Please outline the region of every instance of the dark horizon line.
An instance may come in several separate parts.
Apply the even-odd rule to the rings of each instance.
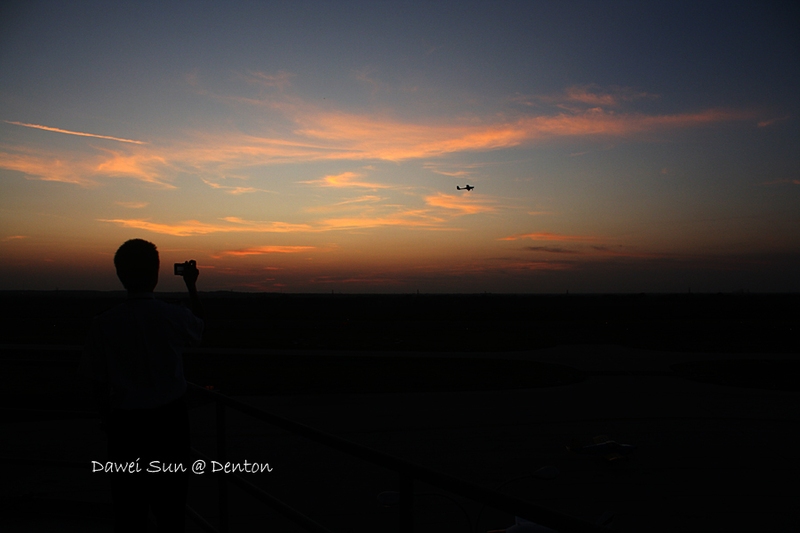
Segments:
[[[294,292],[272,291],[200,290],[199,293],[210,296],[223,295],[252,296],[257,295],[292,296],[466,296],[482,296],[486,295],[499,296],[634,296],[649,295],[653,296],[724,295],[798,295],[799,291],[771,291],[757,292],[744,289],[739,289],[732,291],[698,291],[670,292],[648,291],[610,292],[534,292],[493,292],[489,291],[473,292],[343,292]],[[124,289],[107,290],[91,289],[0,289],[0,295],[18,294],[90,294],[114,296],[127,294]],[[155,295],[186,296],[185,291],[154,291]]]

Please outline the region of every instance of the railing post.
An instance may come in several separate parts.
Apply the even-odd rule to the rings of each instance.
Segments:
[[[225,463],[226,451],[225,418],[226,410],[225,405],[217,401],[216,404],[216,426],[217,448],[217,460],[221,463]],[[219,501],[219,529],[220,533],[228,533],[228,502],[227,481],[224,473],[218,473],[218,479]]]
[[[413,533],[413,478],[408,472],[402,471],[400,474],[400,484],[399,491],[400,495],[399,508],[399,528],[401,533]]]

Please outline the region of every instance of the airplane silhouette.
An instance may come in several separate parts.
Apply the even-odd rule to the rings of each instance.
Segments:
[[[459,186],[457,186],[457,190],[465,190],[470,191],[475,188],[473,187],[475,186],[471,186],[468,184],[463,188],[462,188]]]

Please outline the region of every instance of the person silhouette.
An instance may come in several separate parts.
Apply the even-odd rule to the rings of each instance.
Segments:
[[[155,299],[153,292],[158,281],[159,255],[155,244],[141,239],[131,239],[121,245],[113,258],[117,275],[127,291],[127,301],[94,318],[82,356],[79,374],[92,381],[104,429],[108,437],[108,463],[116,468],[127,465],[127,470],[109,473],[114,510],[114,532],[142,532],[147,529],[148,509],[155,516],[159,532],[180,532],[185,530],[185,508],[190,462],[190,438],[188,412],[185,399],[186,385],[181,357],[185,348],[200,342],[204,328],[203,311],[196,287],[199,272],[193,260],[184,264],[183,277],[190,296],[191,310]]]

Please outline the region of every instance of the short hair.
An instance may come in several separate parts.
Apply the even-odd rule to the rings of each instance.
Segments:
[[[114,262],[118,277],[126,289],[131,292],[152,292],[158,281],[158,274],[160,265],[159,256],[156,246],[152,243],[141,239],[131,239],[122,244],[118,249],[114,257]]]

